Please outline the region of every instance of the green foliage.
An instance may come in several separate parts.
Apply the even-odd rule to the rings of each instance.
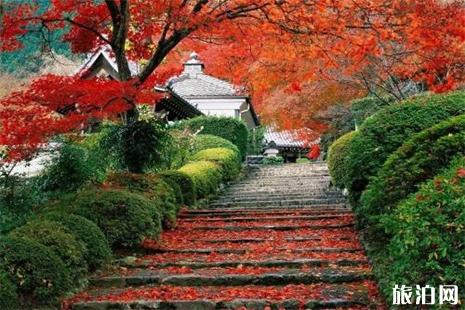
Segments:
[[[173,179],[161,174],[158,174],[162,179],[173,191],[173,192],[175,199],[175,204],[179,206],[184,204],[184,200],[180,185],[174,180]]]
[[[388,299],[392,299],[392,287],[400,283],[408,285],[417,284],[423,286],[427,284],[437,288],[440,284],[454,284],[464,288],[465,282],[465,274],[462,269],[465,259],[465,161],[462,157],[453,161],[445,171],[421,186],[418,192],[411,195],[397,206],[393,213],[383,217],[382,225],[391,237],[387,247],[385,243],[380,248],[379,258],[380,270],[375,269],[380,280],[382,290]]]
[[[126,190],[144,196],[150,201],[154,208],[160,211],[164,225],[170,226],[176,222],[177,212],[179,211],[180,205],[176,203],[176,198],[174,190],[159,176],[154,174],[144,174],[122,173],[113,173],[108,176],[105,184],[113,188]]]
[[[2,185],[0,185],[0,235],[5,233],[15,228],[24,224],[32,213],[34,207],[39,204],[44,199],[43,195],[37,188],[36,183],[31,180],[16,176],[4,176],[0,178]]]
[[[366,119],[359,129],[359,133],[352,141],[352,149],[350,153],[349,166],[349,179],[352,181],[346,186],[349,190],[351,196],[352,202],[357,202],[361,193],[367,185],[369,177],[374,176],[390,154],[393,152],[414,134],[423,130],[451,117],[465,113],[465,92],[456,92],[445,95],[430,95],[412,98],[397,104],[388,107],[381,110],[372,116]]]
[[[240,172],[241,164],[240,158],[238,153],[230,149],[221,147],[219,148],[212,148],[201,151],[193,155],[192,160],[197,161],[213,161],[221,166],[223,179],[226,181],[230,181],[237,177]]]
[[[0,309],[20,309],[19,301],[18,296],[16,292],[16,285],[12,283],[8,274],[4,271],[0,269]]]
[[[47,304],[53,304],[57,302],[59,297],[69,289],[71,284],[68,271],[59,257],[49,248],[33,240],[9,236],[7,237],[0,237],[0,268],[6,271],[13,283],[17,287],[17,291],[22,300],[28,303]]]
[[[93,162],[88,150],[75,144],[69,142],[65,142],[60,149],[59,155],[52,160],[51,163],[45,172],[39,177],[38,184],[43,191],[55,191],[70,192],[76,190],[87,182],[94,180],[95,182],[98,175],[96,172],[100,169]]]
[[[207,134],[199,134],[193,137],[192,144],[190,148],[190,154],[195,154],[203,150],[214,148],[226,148],[234,151],[239,154],[239,150],[238,147],[228,140],[225,139],[218,136]]]
[[[160,176],[166,181],[172,182],[178,184],[180,188],[181,192],[183,196],[183,200],[185,204],[190,206],[195,205],[196,201],[196,190],[194,182],[191,177],[190,177],[185,173],[179,171],[173,170],[169,170],[161,173],[160,172]]]
[[[309,163],[311,162],[308,158],[304,157],[299,157],[301,158],[297,158],[296,163],[301,163],[301,164],[305,163]]]
[[[348,175],[348,162],[351,142],[358,133],[357,131],[353,131],[343,135],[333,143],[329,149],[328,156],[328,166],[331,177],[334,185],[340,188],[344,188],[345,184],[349,184]]]
[[[100,148],[107,158],[112,161],[112,166],[118,169],[128,170],[135,173],[141,173],[147,170],[160,167],[166,164],[164,149],[168,147],[168,142],[170,138],[165,125],[159,122],[153,121],[137,121],[124,125],[107,125],[102,131],[102,135],[100,143]]]
[[[421,183],[433,177],[441,170],[448,166],[450,161],[455,157],[465,154],[465,115],[444,121],[413,136],[388,158],[376,176],[370,182],[366,190],[361,197],[360,206],[355,210],[359,216],[358,220],[362,224],[378,221],[378,215],[389,213],[394,210],[398,202],[404,199],[410,194],[416,191]]]
[[[189,128],[192,132],[196,132],[200,130],[200,134],[208,134],[218,136],[228,140],[238,147],[242,158],[244,158],[247,153],[248,135],[248,130],[246,124],[241,120],[230,117],[201,116],[180,122],[176,125],[177,129]]]
[[[112,189],[88,189],[62,199],[57,205],[51,208],[70,212],[84,217],[96,223],[105,235],[110,245],[115,248],[122,247],[136,247],[145,237],[158,237],[161,231],[161,217],[160,212],[149,199],[141,195],[122,190]]]
[[[45,219],[60,223],[66,231],[74,236],[79,241],[86,245],[86,249],[84,256],[87,262],[90,270],[93,271],[105,265],[110,262],[112,255],[110,247],[105,236],[95,223],[83,217],[77,215],[60,212],[52,212],[42,215]]]
[[[28,239],[36,241],[49,248],[64,262],[66,268],[68,269],[73,280],[77,280],[87,272],[87,264],[84,257],[86,250],[85,244],[79,241],[72,234],[68,233],[64,227],[57,222],[45,220],[34,220],[12,231],[11,235],[16,237]]]
[[[355,130],[357,126],[361,125],[365,119],[376,113],[376,112],[390,104],[394,101],[392,97],[384,97],[380,98],[373,96],[368,96],[363,98],[354,100],[350,102],[350,106],[347,108],[341,106],[337,107],[338,111],[336,116],[332,119],[330,127],[326,133],[321,138],[321,144],[323,152],[327,154],[330,146],[333,142],[343,135],[351,131]]]
[[[247,152],[248,150],[248,155],[260,155],[263,149],[263,142],[265,134],[266,128],[267,127],[260,126],[259,127],[252,129],[249,132],[248,141],[248,145]]]
[[[213,193],[215,193],[221,182],[222,176],[221,171],[221,167],[217,164],[213,162],[209,161],[198,161],[189,163],[179,169],[180,172],[184,173],[190,177],[193,181],[195,185],[196,191],[196,196],[199,198],[204,198]]]
[[[284,159],[282,156],[278,155],[279,156],[268,156],[263,159],[263,165],[281,165],[284,163]]]

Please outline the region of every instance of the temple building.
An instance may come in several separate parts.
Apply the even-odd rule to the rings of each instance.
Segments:
[[[197,53],[193,52],[184,64],[184,70],[179,76],[171,78],[166,86],[168,90],[180,96],[201,111],[204,115],[223,116],[239,118],[246,123],[249,128],[256,128],[259,124],[259,120],[251,103],[250,97],[243,93],[243,89],[217,78],[204,73],[204,64],[198,57]]]

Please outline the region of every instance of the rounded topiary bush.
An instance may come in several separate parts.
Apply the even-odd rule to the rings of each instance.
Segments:
[[[222,176],[221,169],[219,165],[213,162],[209,161],[198,161],[189,163],[179,169],[179,171],[186,174],[191,177],[195,185],[197,197],[202,198],[206,197],[210,194],[215,193],[221,183]]]
[[[8,274],[4,271],[0,269],[0,309],[20,309],[20,304],[18,296],[16,290],[16,285],[12,283]]]
[[[408,140],[396,151],[389,157],[378,173],[376,177],[371,180],[368,187],[361,197],[360,204],[356,209],[362,226],[372,222],[377,223],[377,216],[391,212],[401,200],[405,199],[408,195],[418,190],[419,185],[423,182],[434,177],[439,172],[447,166],[454,157],[465,154],[465,114],[440,123],[417,134]]]
[[[196,201],[196,190],[195,185],[191,177],[190,177],[185,173],[178,171],[174,170],[164,171],[159,175],[166,180],[170,180],[175,183],[179,185],[181,192],[183,196],[183,202],[187,205],[195,205]]]
[[[238,148],[243,159],[247,153],[248,135],[247,125],[242,120],[230,117],[201,116],[180,122],[176,126],[177,129],[189,128],[193,132],[200,130],[200,134],[208,134],[217,136],[225,139],[231,142]]]
[[[223,178],[226,181],[232,180],[240,173],[241,163],[239,156],[239,154],[232,150],[227,148],[213,148],[209,149],[203,150],[193,155],[192,158],[193,161],[212,161],[221,165]]]
[[[328,166],[331,177],[334,185],[340,188],[344,188],[349,182],[348,177],[348,165],[349,155],[351,148],[351,143],[354,138],[358,133],[357,131],[352,131],[342,136],[338,139],[330,146],[328,156]]]
[[[227,148],[239,153],[238,147],[228,140],[215,135],[207,134],[199,134],[193,137],[191,148],[190,150],[192,154],[194,154],[200,151],[212,148]]]
[[[58,222],[38,219],[29,222],[11,232],[12,235],[18,237],[36,241],[49,248],[62,260],[74,280],[78,280],[87,270],[87,264],[84,255],[87,250],[84,243],[78,241],[76,237],[66,231],[65,227]]]
[[[147,237],[158,237],[161,231],[161,217],[160,210],[147,198],[141,195],[122,190],[114,189],[89,189],[80,192],[59,202],[59,208],[84,217],[96,223],[105,235],[110,245],[115,248],[122,247],[133,247],[139,245],[141,241]]]
[[[6,237],[0,237],[0,268],[8,273],[9,277],[17,289],[18,294],[24,303],[47,304],[53,304],[57,302],[59,297],[69,290],[71,283],[68,271],[61,259],[49,248],[33,240],[29,239],[8,236]]]
[[[414,283],[422,286],[428,284],[436,287],[445,283],[455,284],[462,288],[465,284],[465,274],[462,269],[465,258],[465,158],[460,158],[453,161],[449,167],[433,179],[422,185],[420,189],[397,206],[393,213],[384,217],[382,223],[391,238],[387,248],[387,255],[383,255],[387,270],[382,275],[384,284],[382,288],[386,295],[391,296],[394,285],[400,283]]]
[[[411,98],[403,102],[386,107],[370,117],[366,119],[359,129],[359,134],[352,140],[352,149],[350,153],[349,164],[349,174],[348,179],[351,180],[348,188],[351,195],[352,202],[357,202],[361,193],[366,187],[368,183],[369,177],[374,176],[390,154],[403,144],[412,135],[451,117],[465,113],[465,92],[456,92],[445,95],[430,95]]]
[[[93,222],[81,216],[71,214],[67,214],[63,212],[51,212],[43,215],[44,218],[50,220],[61,223],[60,224],[65,228],[67,232],[72,234],[80,241],[86,245],[86,251],[84,255],[85,259],[88,263],[89,269],[93,271],[105,265],[110,262],[112,255],[110,247],[105,236],[98,226]]]
[[[105,184],[110,187],[126,190],[138,194],[142,195],[148,199],[149,199],[153,206],[161,212],[163,223],[170,226],[176,222],[177,214],[181,206],[176,201],[175,191],[159,176],[155,174],[114,173],[113,173],[108,175]]]

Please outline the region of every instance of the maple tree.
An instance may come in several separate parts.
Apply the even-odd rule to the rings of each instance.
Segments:
[[[213,73],[247,85],[257,104],[269,121],[282,114],[280,122],[289,126],[304,125],[323,130],[324,126],[312,120],[313,113],[322,107],[360,94],[362,88],[384,87],[389,80],[400,97],[399,85],[410,80],[427,84],[432,90],[445,91],[454,88],[463,78],[465,27],[465,10],[461,1],[365,0],[312,1],[294,0],[237,0],[221,1],[199,0],[106,0],[102,1],[52,0],[48,8],[39,10],[34,2],[23,3],[5,2],[0,11],[0,50],[9,51],[21,48],[20,36],[37,31],[46,42],[50,30],[69,29],[62,39],[69,42],[74,53],[90,53],[103,46],[110,49],[118,67],[119,81],[95,78],[84,80],[77,76],[42,75],[26,89],[16,92],[1,100],[0,119],[2,125],[0,144],[8,146],[8,158],[20,159],[29,154],[48,138],[56,134],[82,128],[89,117],[107,117],[124,112],[128,122],[138,119],[136,105],[140,103],[156,103],[162,96],[153,91],[154,86],[164,84],[168,78],[178,72],[180,60],[192,49],[200,51]],[[270,102],[289,97],[287,109],[273,109],[267,114],[268,100],[273,96],[278,98]],[[143,64],[140,72],[134,74],[130,69],[131,60]],[[349,83],[360,87],[354,91],[343,91]],[[305,98],[317,94],[317,98],[312,100]]]

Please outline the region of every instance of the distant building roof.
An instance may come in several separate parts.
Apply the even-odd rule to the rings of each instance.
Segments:
[[[207,75],[203,71],[204,65],[195,52],[193,52],[188,60],[184,64],[184,70],[181,75],[170,79],[167,86],[177,94],[187,99],[210,97],[245,97],[240,95],[239,88],[223,80]]]
[[[110,47],[102,47],[94,53],[89,55],[84,62],[78,69],[78,73],[83,75],[90,74],[98,72],[90,72],[94,67],[95,69],[96,64],[100,64],[100,67],[107,67],[107,73],[111,75],[113,79],[118,79],[118,69],[115,58],[111,53]],[[129,61],[128,63],[131,75],[136,75],[140,73],[140,67],[137,63],[133,61]]]
[[[290,148],[296,148],[305,149],[309,148],[310,144],[312,144],[316,142],[309,143],[305,141],[301,138],[303,131],[311,131],[311,129],[305,128],[306,129],[290,130],[284,130],[280,131],[272,126],[267,127],[264,138],[266,144],[273,142],[275,143],[277,147],[281,149],[285,148],[289,149]]]

